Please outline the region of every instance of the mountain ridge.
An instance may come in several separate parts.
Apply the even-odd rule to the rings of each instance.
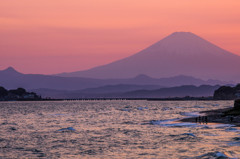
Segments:
[[[122,91],[124,90],[115,89],[116,91],[109,90],[109,89],[105,91],[91,91],[91,89],[88,89],[88,91],[84,90],[68,91],[58,90],[40,89],[30,90],[39,94],[43,97],[60,98],[67,99],[88,98],[167,98],[191,96],[192,97],[208,97],[213,95],[214,91],[220,87],[219,85],[212,86],[208,85],[195,86],[191,85],[184,85],[182,86],[173,87],[165,88],[148,89],[126,90]],[[104,86],[105,88],[109,87],[109,86]],[[111,86],[110,87],[114,87],[115,86]],[[98,89],[100,88],[96,88],[94,89]]]
[[[44,88],[60,90],[77,90],[89,88],[94,88],[109,85],[127,84],[134,85],[157,85],[163,87],[168,87],[184,85],[194,85],[198,86],[203,84],[212,85],[221,84],[219,85],[229,84],[229,82],[225,82],[221,81],[213,80],[208,81],[188,76],[175,76],[167,78],[154,78],[144,75],[139,75],[133,78],[119,79],[100,79],[73,77],[63,77],[47,75],[33,74],[23,74],[12,69],[7,69],[0,71],[0,86],[3,86],[8,89],[14,89],[20,87],[27,89],[37,89]]]
[[[181,75],[193,76],[193,77],[205,79],[205,80],[210,79],[233,80],[236,81],[240,80],[240,71],[236,68],[240,68],[240,56],[234,54],[227,51],[192,33],[188,32],[175,32],[150,46],[137,53],[133,55],[116,61],[108,64],[92,68],[87,70],[68,73],[58,74],[59,76],[72,77],[87,77],[103,79],[106,78],[131,78],[136,76],[139,74],[144,74],[152,77],[159,78]]]

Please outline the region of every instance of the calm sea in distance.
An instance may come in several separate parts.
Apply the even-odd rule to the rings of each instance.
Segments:
[[[110,101],[53,101],[31,102],[0,102],[0,158],[100,158],[164,158],[171,158],[175,159],[180,158],[216,158],[220,157],[231,158],[240,158],[240,129],[232,125],[203,123],[180,123],[176,120],[192,116],[198,116],[200,111],[232,107],[234,101],[168,101],[114,100]]]

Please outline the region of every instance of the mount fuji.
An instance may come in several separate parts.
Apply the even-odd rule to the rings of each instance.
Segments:
[[[66,73],[58,74],[58,76],[71,77],[84,77],[104,79],[115,78],[131,78],[136,76],[140,74],[144,74],[152,77],[159,78],[175,76],[182,75],[191,76],[207,80],[208,79],[213,79],[229,81],[240,81],[240,56],[236,55],[225,50],[215,45],[192,33],[188,32],[175,32],[156,43],[145,49],[133,55],[123,59],[105,65],[92,68],[88,70]]]

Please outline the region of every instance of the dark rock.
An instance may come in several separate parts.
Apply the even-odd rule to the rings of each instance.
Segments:
[[[234,105],[234,109],[240,109],[240,99],[236,99],[238,100],[235,100]]]
[[[10,127],[9,129],[13,131],[18,130],[14,127]]]
[[[234,88],[233,88],[229,86],[223,86],[221,87],[214,92],[214,99],[223,100],[227,100],[236,98],[235,97],[235,92]]]
[[[44,157],[45,157],[47,156],[43,153],[38,153],[40,154],[36,157],[41,157],[39,158]]]

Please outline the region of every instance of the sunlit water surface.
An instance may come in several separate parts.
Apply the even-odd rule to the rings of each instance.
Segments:
[[[40,157],[47,158],[175,158],[215,158],[219,157],[240,158],[240,132],[238,128],[231,127],[231,125],[217,125],[189,123],[176,123],[173,121],[190,116],[198,115],[195,112],[229,107],[233,105],[233,101],[59,101],[55,102],[49,101],[44,102],[0,102],[0,158],[36,158]]]

